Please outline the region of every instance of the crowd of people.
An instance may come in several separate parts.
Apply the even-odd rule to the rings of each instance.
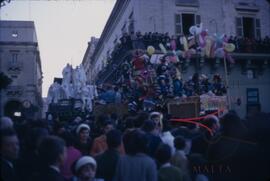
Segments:
[[[204,74],[195,73],[186,80],[182,78],[178,62],[175,62],[175,56],[164,55],[156,62],[151,62],[146,54],[140,49],[136,49],[132,57],[124,62],[117,71],[119,72],[117,81],[113,84],[105,84],[97,86],[98,98],[98,102],[103,104],[118,103],[135,103],[138,107],[132,109],[139,110],[149,110],[151,111],[154,106],[167,101],[165,100],[176,98],[185,98],[185,97],[206,95],[213,96],[222,96],[226,95],[226,87],[224,78],[218,74],[214,74],[212,78],[210,78]]]
[[[184,50],[183,45],[181,42],[181,37],[184,35],[175,36],[177,35],[169,35],[169,33],[147,32],[143,34],[139,31],[137,32],[125,33],[120,37],[119,41],[114,48],[112,52],[111,57],[116,55],[123,51],[135,49],[145,49],[149,46],[153,46],[157,50],[161,50],[159,44],[162,43],[167,50]],[[259,39],[234,36],[228,36],[227,38],[229,43],[233,43],[235,46],[235,52],[244,53],[268,53],[270,50],[270,38],[267,36],[263,38],[257,38]]]
[[[148,32],[144,34],[138,31],[139,32],[124,33],[120,40],[116,45],[109,58],[108,65],[102,72],[107,75],[107,72],[113,72],[116,84],[112,85],[99,86],[100,97],[98,97],[106,102],[104,103],[112,103],[114,92],[121,95],[123,102],[135,102],[141,106],[144,102],[150,102],[154,103],[163,102],[167,98],[181,97],[198,96],[205,94],[220,96],[226,95],[226,91],[225,78],[217,74],[210,78],[210,76],[196,73],[185,80],[182,78],[181,74],[184,70],[186,66],[182,63],[187,61],[184,57],[188,57],[191,52],[187,51],[181,56],[177,54],[177,50],[184,51],[184,45],[181,39],[182,36],[171,36],[167,33]],[[227,38],[225,34],[219,41],[218,37],[215,46],[223,42],[231,43],[235,45],[235,52],[248,53],[266,53],[270,51],[270,38],[266,37],[263,39],[256,39],[236,37],[231,36]],[[167,51],[167,53],[157,61],[153,62],[151,56],[148,52],[149,46],[153,47],[153,51],[160,51],[162,52]],[[133,55],[119,64],[121,57],[128,50],[133,50]],[[189,49],[197,49],[196,42],[190,43],[193,40],[189,40],[188,45]],[[234,61],[231,56],[226,56],[231,63]],[[114,87],[118,90],[114,91]],[[108,101],[106,97],[110,97]]]
[[[84,118],[78,117],[66,122],[54,118],[50,123],[46,120],[23,120],[16,122],[7,117],[1,117],[1,180],[6,181],[49,181],[150,181],[193,181],[263,180],[270,179],[269,134],[269,114],[260,114],[246,120],[241,120],[234,111],[230,111],[221,118],[211,115],[207,116],[200,122],[204,127],[196,123],[184,123],[174,126],[167,115],[164,115],[160,112],[139,112],[127,115],[122,120],[115,115],[102,115],[95,119],[93,114]]]

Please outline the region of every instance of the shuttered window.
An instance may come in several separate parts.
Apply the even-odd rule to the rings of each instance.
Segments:
[[[182,19],[181,14],[175,14],[175,34],[178,35],[182,34]]]
[[[255,19],[255,28],[256,38],[261,38],[261,26],[260,19]]]
[[[242,38],[243,34],[243,22],[242,17],[237,17],[236,20],[236,24],[235,22],[236,26],[236,34],[237,36],[241,36]]]

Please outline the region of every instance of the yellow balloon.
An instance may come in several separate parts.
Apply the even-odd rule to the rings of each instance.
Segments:
[[[233,52],[235,49],[235,45],[232,43],[226,43],[224,46],[224,50],[228,52]]]
[[[150,55],[154,54],[155,50],[156,49],[152,46],[148,46],[147,49],[147,53]]]

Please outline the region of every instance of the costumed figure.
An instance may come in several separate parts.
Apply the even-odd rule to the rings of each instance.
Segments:
[[[63,68],[62,74],[63,78],[62,81],[62,85],[69,85],[71,81],[72,77],[72,66],[69,64],[68,63],[64,69]]]
[[[80,96],[81,92],[81,89],[82,85],[80,79],[80,71],[78,66],[75,67],[77,68],[73,69],[72,79],[73,77],[73,82],[74,94],[74,98],[78,99],[82,96]]]
[[[92,97],[90,87],[89,85],[86,85],[82,87],[81,99],[83,102],[82,110],[86,110],[90,112],[92,111]]]
[[[58,102],[61,98],[61,94],[60,92],[61,86],[58,82],[54,82],[49,88],[48,93],[47,100],[48,98],[48,103],[58,103]]]
[[[217,96],[222,96],[225,92],[226,94],[226,89],[224,85],[222,84],[222,80],[219,74],[215,74],[217,75],[214,75],[213,80],[213,93]]]
[[[134,76],[141,75],[142,75],[145,69],[145,63],[146,65],[145,58],[143,56],[143,52],[140,50],[136,50],[134,53],[132,61],[132,64],[134,72],[133,74]]]

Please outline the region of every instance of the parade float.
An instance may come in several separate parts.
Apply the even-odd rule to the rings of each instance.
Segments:
[[[81,65],[74,68],[68,64],[64,68],[62,72],[63,78],[54,78],[53,84],[49,87],[47,99],[48,109],[46,113],[47,116],[51,114],[55,118],[60,118],[64,120],[69,119],[76,116],[84,116],[92,112],[93,106],[93,100],[98,96],[96,86],[88,84],[86,79],[86,75],[84,69]]]

